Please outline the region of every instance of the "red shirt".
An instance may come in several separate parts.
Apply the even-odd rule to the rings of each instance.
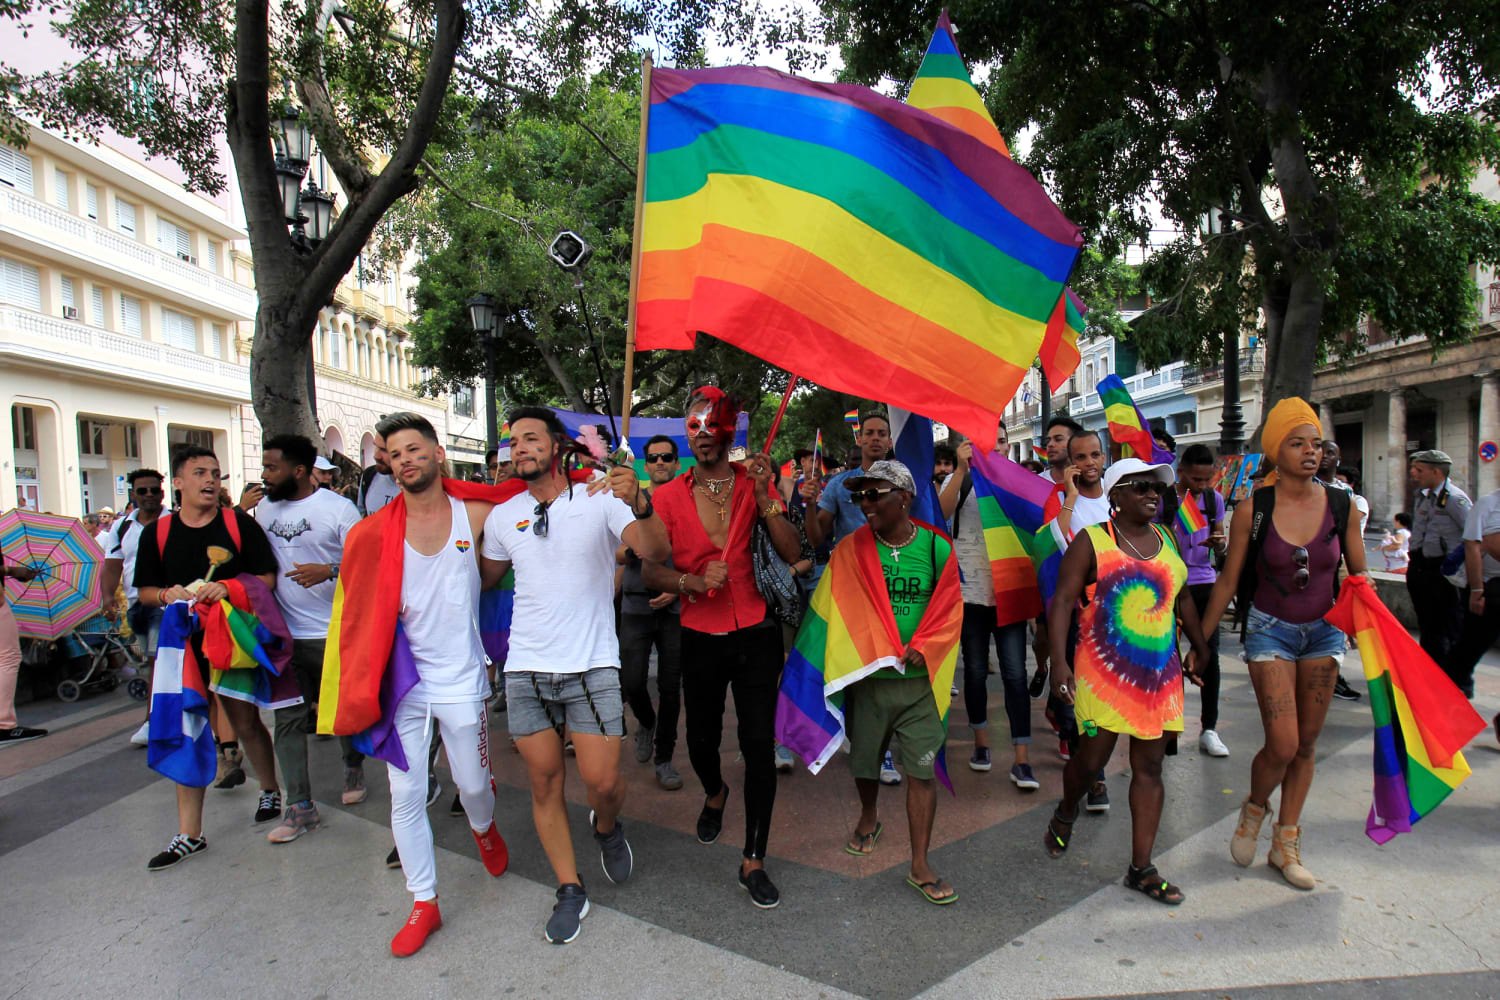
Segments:
[[[729,529],[726,554],[710,540],[699,516],[693,492],[693,470],[654,490],[652,504],[667,529],[672,546],[673,566],[682,572],[701,576],[709,562],[724,559],[728,565],[728,583],[711,597],[706,594],[686,595],[681,605],[681,626],[705,633],[723,634],[759,624],[766,619],[766,603],[756,587],[750,549],[751,532],[760,512],[753,494],[753,483],[741,463],[729,463],[734,475],[732,500],[726,507]]]

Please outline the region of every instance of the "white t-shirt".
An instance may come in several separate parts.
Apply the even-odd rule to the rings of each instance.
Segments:
[[[125,518],[116,522],[103,546],[107,559],[120,559],[122,563],[122,575],[121,580],[128,605],[136,603],[138,596],[137,588],[133,584],[136,557],[143,532],[137,518],[138,511],[133,511]],[[150,527],[153,531],[155,527],[154,521]]]
[[[1484,536],[1500,533],[1500,489],[1480,498],[1474,502],[1467,515],[1463,537],[1465,541],[1482,542]],[[1500,563],[1487,553],[1482,556],[1482,580],[1486,582],[1500,576]]]
[[[1387,570],[1409,566],[1409,551],[1410,531],[1403,527],[1389,533],[1389,539],[1395,541],[1399,547],[1394,551],[1382,551]],[[1475,508],[1471,508],[1470,518],[1472,515]],[[1468,530],[1466,526],[1466,539]]]
[[[961,572],[961,593],[964,604],[994,606],[993,575],[984,536],[977,496],[972,487],[954,512],[957,526],[954,536],[954,550],[957,555]],[[939,491],[946,490],[956,472],[945,478]]]
[[[365,495],[365,509],[366,515],[374,514],[397,496],[400,490],[392,475],[377,473],[371,479]]]
[[[1074,536],[1082,532],[1084,528],[1090,525],[1104,523],[1110,519],[1110,505],[1107,494],[1102,492],[1098,498],[1090,498],[1080,494],[1075,498],[1070,524],[1070,529]]]
[[[274,594],[292,637],[298,639],[325,639],[337,582],[329,580],[307,588],[285,577],[298,564],[336,564],[341,562],[346,534],[360,519],[357,508],[348,500],[329,490],[318,489],[304,499],[275,501],[266,496],[251,513],[267,534],[278,562],[279,576]]]
[[[625,528],[636,520],[628,505],[606,491],[590,497],[581,483],[561,493],[547,509],[548,531],[544,538],[533,532],[537,500],[526,491],[495,507],[487,517],[482,545],[485,558],[512,562],[515,574],[515,600],[505,672],[527,671],[565,674],[619,665],[618,639],[614,627],[613,600],[614,556]]]

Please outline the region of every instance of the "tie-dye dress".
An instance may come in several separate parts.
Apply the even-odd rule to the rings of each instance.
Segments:
[[[1096,581],[1092,598],[1079,613],[1079,641],[1075,653],[1075,714],[1080,732],[1101,729],[1145,739],[1183,730],[1184,696],[1181,666],[1176,647],[1176,601],[1186,582],[1187,568],[1161,526],[1152,526],[1163,537],[1159,552],[1150,559],[1137,559],[1118,545],[1111,523],[1087,526],[1096,561]]]

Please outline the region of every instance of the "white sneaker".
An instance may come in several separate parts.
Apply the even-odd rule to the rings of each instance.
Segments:
[[[1229,757],[1229,751],[1214,729],[1202,730],[1199,740],[1200,749],[1209,756],[1216,757]]]
[[[778,772],[789,773],[795,769],[795,759],[792,751],[784,745],[777,743],[774,749],[775,768]]]
[[[143,747],[147,746],[149,742],[149,721],[143,723],[139,728],[131,737],[129,741],[132,745]]]
[[[896,770],[893,760],[893,756],[890,751],[886,751],[881,766],[879,774],[879,783],[892,786],[901,784],[902,778],[900,772]]]

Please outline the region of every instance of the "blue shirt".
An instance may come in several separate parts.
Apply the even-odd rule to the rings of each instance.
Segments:
[[[832,540],[835,545],[852,532],[867,523],[867,519],[858,503],[852,500],[846,482],[849,477],[859,477],[865,474],[863,468],[855,468],[835,475],[826,483],[818,504],[819,509],[834,514]]]

